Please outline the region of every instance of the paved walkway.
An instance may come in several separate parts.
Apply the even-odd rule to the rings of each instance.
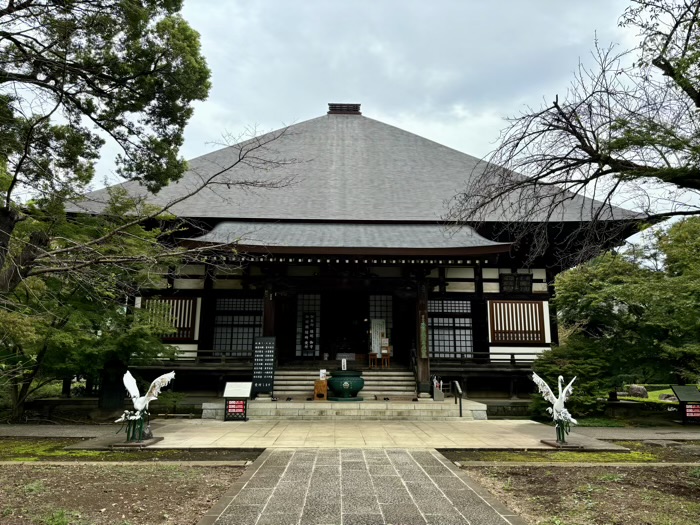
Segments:
[[[253,420],[246,422],[229,422],[191,419],[193,420],[155,420],[152,426],[155,435],[165,439],[148,448],[382,448],[417,448],[536,449],[551,450],[541,439],[554,439],[554,429],[549,426],[525,420],[469,421],[385,421],[346,420],[334,421],[272,420]],[[102,426],[78,425],[0,425],[0,436],[55,437],[93,437],[97,439],[80,444],[81,448],[99,448],[124,440],[124,433],[117,434],[119,424]],[[573,431],[567,441],[597,450],[623,450],[617,446]]]
[[[253,420],[246,422],[227,422],[211,420],[182,420],[166,422],[154,429],[154,434],[165,438],[149,448],[410,448],[424,449],[429,448],[527,449],[552,449],[540,441],[543,439],[555,439],[555,433],[553,427],[525,420],[476,421],[371,421],[359,420],[323,421],[279,420]],[[568,439],[572,443],[598,450],[622,450],[622,448],[593,438],[572,433]]]
[[[523,521],[493,498],[436,451],[421,449],[268,449],[198,525],[381,525],[385,524],[420,525],[526,525]]]

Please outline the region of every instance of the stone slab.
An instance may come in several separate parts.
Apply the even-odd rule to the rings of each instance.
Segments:
[[[255,461],[250,470],[215,507],[217,514],[210,511],[198,525],[228,525],[254,523],[258,525],[291,523],[309,525],[340,523],[345,525],[434,524],[526,525],[523,521],[493,498],[482,488],[436,451],[431,449],[402,449],[370,450],[358,448],[341,449],[269,449]],[[258,487],[257,479],[275,480],[274,487]],[[287,481],[289,472],[301,474],[292,481]],[[440,480],[451,479],[447,488]],[[384,462],[378,469],[376,460]],[[391,468],[395,475],[387,476]]]

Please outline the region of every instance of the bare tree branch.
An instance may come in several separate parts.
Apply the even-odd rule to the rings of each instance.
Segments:
[[[581,63],[566,94],[537,110],[527,108],[518,116],[508,119],[508,126],[502,133],[497,147],[470,175],[463,190],[452,201],[447,219],[458,223],[499,225],[496,233],[511,241],[531,243],[531,256],[540,255],[552,246],[548,239],[555,223],[569,230],[564,239],[559,238],[560,255],[573,252],[569,265],[594,255],[617,237],[631,232],[632,223],[642,220],[655,221],[670,217],[694,215],[700,213],[700,114],[694,109],[700,106],[699,88],[700,46],[699,0],[678,3],[667,0],[635,1],[622,18],[621,24],[637,27],[641,33],[642,45],[636,50],[619,52],[613,47],[602,48],[596,43],[590,67]],[[674,190],[675,198],[666,198]]]

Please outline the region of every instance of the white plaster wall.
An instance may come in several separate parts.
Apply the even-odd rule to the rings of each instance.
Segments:
[[[544,269],[532,269],[533,279],[544,280],[546,281],[546,270]]]
[[[484,282],[483,285],[483,289],[484,293],[497,293],[500,291],[500,287],[499,283]]]
[[[498,279],[499,277],[499,269],[495,268],[484,268],[482,271],[482,275],[484,279]]]
[[[195,327],[195,331],[194,336],[195,340],[199,340],[199,333],[200,323],[201,309],[202,299],[197,297],[196,302],[196,308]]]
[[[183,265],[177,269],[177,275],[205,275],[206,270],[204,265],[198,265],[193,264],[189,265]]]
[[[198,344],[177,344],[172,346],[175,346],[178,350],[177,360],[193,360],[197,357]]]
[[[204,289],[204,279],[175,279],[173,285],[173,289]]]
[[[447,284],[446,289],[447,292],[452,292],[473,293],[476,291],[475,282],[452,282]]]
[[[220,279],[213,281],[213,289],[242,289],[242,281],[237,279]]]
[[[551,333],[550,318],[549,305],[547,301],[543,301],[543,313],[544,319],[543,319],[545,335],[545,342],[550,344],[552,340],[551,337]]]
[[[219,276],[223,275],[228,276],[243,275],[243,268],[237,267],[223,267],[221,268],[216,268],[215,275]]]
[[[551,349],[548,347],[511,347],[491,346],[490,351],[492,354],[501,352],[508,355],[500,355],[494,356],[494,358],[503,359],[508,359],[510,354],[514,355],[516,361],[520,359],[525,360],[535,360],[543,351]]]
[[[474,279],[474,268],[454,268],[446,268],[446,277],[449,281],[449,279]]]

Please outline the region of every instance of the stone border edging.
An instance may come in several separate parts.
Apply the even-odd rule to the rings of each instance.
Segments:
[[[251,463],[242,475],[221,497],[205,514],[197,523],[197,525],[213,525],[219,517],[226,509],[250,479],[260,468],[268,458],[273,451],[269,448],[264,450],[252,464]]]
[[[545,467],[633,467],[673,467],[686,466],[693,467],[700,466],[700,462],[667,462],[663,463],[657,462],[590,462],[586,463],[582,462],[543,462],[491,461],[467,461],[463,462],[458,462],[460,467],[536,467],[540,466]]]
[[[209,461],[205,460],[199,461],[161,460],[155,461],[151,460],[133,461],[88,461],[84,460],[76,461],[35,461],[31,460],[25,461],[20,460],[16,461],[0,461],[0,466],[11,465],[59,465],[63,466],[68,465],[161,465],[173,465],[195,467],[246,467],[254,463],[247,460],[215,461]]]

